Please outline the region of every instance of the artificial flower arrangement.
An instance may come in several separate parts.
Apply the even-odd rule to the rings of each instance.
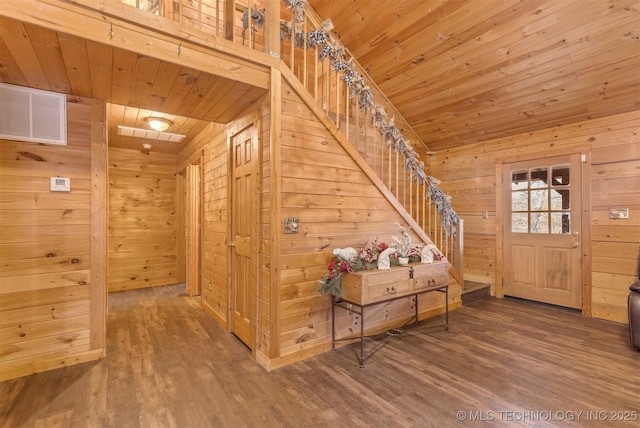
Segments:
[[[391,255],[390,260],[391,264],[399,265],[398,257],[407,257],[412,262],[421,261],[421,250],[425,244],[412,244],[410,232],[410,228],[405,228],[398,224],[401,233],[401,237],[392,236],[392,243],[389,245],[383,242],[379,242],[377,237],[368,246],[357,249],[352,253],[347,256],[339,252],[343,250],[334,250],[336,257],[328,264],[328,273],[320,279],[320,287],[318,291],[323,295],[332,294],[337,296],[342,295],[342,276],[346,273],[372,269],[376,268],[376,261],[382,252],[390,248],[395,249],[395,253]],[[441,253],[437,253],[436,259],[441,259]]]
[[[399,264],[406,264],[411,257],[411,256],[418,257],[420,256],[420,250],[421,246],[413,245],[412,240],[410,233],[410,228],[405,228],[398,224],[398,226],[401,232],[401,237],[399,238],[396,236],[392,236],[393,243],[392,241],[391,247],[396,250],[396,259],[405,259],[405,261]]]
[[[378,243],[378,238],[376,238],[366,247],[357,249],[357,255],[351,259],[346,259],[336,256],[328,265],[328,273],[321,278],[319,292],[323,295],[329,294],[342,295],[342,274],[350,272],[366,270],[375,268],[375,263],[379,255],[390,246],[385,243]]]

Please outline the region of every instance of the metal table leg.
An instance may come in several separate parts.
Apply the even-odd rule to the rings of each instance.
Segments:
[[[448,310],[448,305],[449,307],[448,300],[448,284],[445,288],[445,332],[447,333],[449,332],[449,328],[448,317],[449,319]]]
[[[332,299],[331,309],[332,323],[332,351],[335,351],[336,338],[335,327],[335,302],[336,298],[332,295],[331,299]]]
[[[361,318],[360,320],[361,324],[360,339],[361,354],[360,359],[360,368],[364,368],[365,367],[364,362],[364,313],[364,307],[360,307],[360,314]]]

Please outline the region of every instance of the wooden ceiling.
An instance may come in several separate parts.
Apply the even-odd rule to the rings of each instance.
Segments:
[[[152,144],[152,151],[167,153],[176,153],[211,122],[228,123],[253,102],[264,94],[266,90],[161,60],[108,46],[0,16],[0,82],[64,93],[70,95],[101,99],[109,102],[109,146],[142,149],[142,143]],[[178,143],[121,136],[117,134],[117,125],[138,128],[149,129],[144,119],[152,115],[166,118],[173,122],[166,132],[187,135],[182,143]]]
[[[350,1],[308,0],[311,5],[322,18],[330,18],[341,41],[406,119],[430,149],[436,151],[477,142],[640,109],[640,0],[398,0],[392,1],[354,0]]]
[[[341,41],[365,68],[430,149],[437,151],[477,142],[640,109],[640,0],[308,0],[322,18],[330,18]],[[102,99],[114,104],[110,110],[110,145],[139,149],[144,140],[118,137],[115,126],[145,127],[144,117],[159,114],[175,122],[167,132],[187,134],[186,143],[210,121],[227,123],[263,94],[265,90],[186,67],[6,18],[0,16],[0,81],[86,97]],[[181,149],[181,144],[152,142],[157,150],[175,153]]]

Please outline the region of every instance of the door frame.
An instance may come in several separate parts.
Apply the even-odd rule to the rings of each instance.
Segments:
[[[560,156],[577,154],[582,156],[581,162],[582,166],[580,175],[582,196],[581,217],[581,229],[580,233],[582,238],[581,248],[582,254],[582,315],[591,316],[592,296],[592,274],[591,261],[592,257],[591,242],[591,202],[590,198],[591,192],[591,148],[587,144],[564,149],[550,150],[543,153],[526,153],[495,158],[496,212],[496,238],[495,297],[504,298],[503,285],[503,257],[504,241],[503,224],[504,220],[503,207],[503,169],[505,164]]]
[[[201,295],[202,277],[204,263],[203,258],[203,244],[204,238],[203,230],[204,212],[204,165],[202,152],[199,152],[189,160],[185,167],[176,174],[178,183],[177,188],[177,245],[178,269],[177,280],[186,284],[186,291],[188,295],[193,297]],[[197,169],[198,181],[196,188],[192,186],[193,177],[190,176],[190,167]],[[194,202],[197,212],[193,211]]]
[[[200,157],[189,163],[186,169],[186,195],[185,205],[187,217],[185,222],[186,230],[186,272],[187,292],[189,296],[200,296],[201,294],[203,247],[203,230],[202,226],[203,220],[203,165],[202,158]]]
[[[253,219],[254,231],[251,242],[251,255],[253,267],[252,275],[255,279],[255,283],[251,290],[251,300],[252,304],[250,308],[251,332],[251,343],[246,345],[251,349],[252,356],[254,360],[257,354],[258,320],[259,301],[260,297],[259,270],[259,239],[260,235],[261,181],[260,169],[262,164],[262,148],[261,125],[258,112],[253,112],[239,119],[227,128],[226,136],[227,150],[227,228],[226,234],[227,258],[227,268],[229,273],[228,284],[228,302],[227,315],[229,332],[233,332],[234,327],[233,310],[233,290],[232,271],[233,249],[230,244],[233,240],[233,229],[232,225],[233,215],[233,203],[232,199],[233,191],[233,167],[232,163],[233,155],[232,138],[249,127],[255,127],[257,142],[257,154],[254,178],[254,199],[249,213]]]

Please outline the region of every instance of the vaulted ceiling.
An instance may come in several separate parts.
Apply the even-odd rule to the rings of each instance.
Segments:
[[[309,0],[310,4],[322,18],[330,18],[340,40],[364,68],[431,150],[436,151],[477,142],[640,109],[640,1],[636,0],[374,0]]]

